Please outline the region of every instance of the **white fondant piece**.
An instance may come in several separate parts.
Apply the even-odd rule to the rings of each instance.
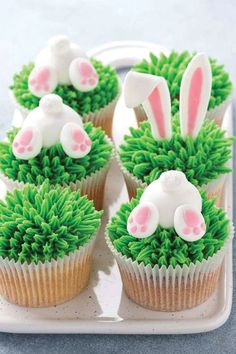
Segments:
[[[78,78],[77,71],[75,75],[72,64],[72,76],[73,82],[71,80],[69,71],[72,63],[77,59],[86,59],[86,54],[80,47],[73,43],[65,36],[57,36],[50,39],[47,47],[40,52],[35,61],[35,67],[33,70],[28,82],[29,89],[34,96],[41,97],[49,93],[53,92],[57,85],[72,85],[74,81],[79,90],[81,87],[83,91],[88,91],[93,89],[97,86],[98,79],[97,73],[93,67],[92,77],[88,79],[88,84],[79,86],[79,78],[83,76],[80,73]],[[39,73],[44,69],[43,75]],[[94,78],[96,82],[92,82]],[[48,71],[45,70],[47,67]]]
[[[85,156],[90,152],[91,148],[91,141],[89,137],[83,128],[74,123],[67,123],[62,129],[60,136],[60,141],[63,148],[63,149],[67,155],[73,158],[81,158]]]
[[[168,171],[161,174],[160,178],[150,184],[145,190],[142,196],[141,196],[139,205],[134,209],[139,208],[148,203],[156,208],[157,212],[155,213],[150,211],[148,222],[145,223],[146,228],[152,228],[158,217],[159,224],[164,228],[169,228],[175,226],[175,222],[174,220],[176,211],[180,206],[187,205],[194,208],[200,215],[202,207],[202,201],[201,196],[197,188],[188,181],[184,173],[180,171]],[[127,229],[130,233],[130,222],[128,222]],[[141,232],[138,237],[147,237],[146,234],[142,235]],[[130,234],[134,236],[134,231]],[[132,217],[132,212],[129,218]],[[137,233],[136,229],[133,230]]]
[[[41,97],[54,91],[58,83],[57,74],[55,70],[52,66],[48,65],[43,65],[45,66],[38,66],[34,68],[30,74],[28,81],[28,86],[31,93],[37,97]]]
[[[132,71],[130,71],[127,75],[125,80],[124,89],[125,102],[128,107],[132,108],[142,104],[147,116],[151,126],[153,136],[156,140],[167,139],[167,140],[171,139],[172,134],[171,123],[171,103],[169,90],[165,79],[164,78],[148,74],[137,73]]]
[[[200,130],[207,112],[207,110],[210,98],[212,81],[211,67],[207,55],[203,53],[200,53],[195,56],[188,65],[184,73],[181,84],[180,91],[180,119],[181,133],[184,138],[187,135],[197,136],[199,131]]]
[[[31,126],[30,126],[22,129],[21,129],[15,137],[13,143],[12,147],[13,153],[18,159],[27,160],[33,158],[38,155],[42,147],[42,136],[40,131],[37,127]]]
[[[203,216],[199,210],[193,206],[189,205],[185,204],[187,205],[182,205],[177,208],[175,212],[174,219],[174,226],[177,234],[184,240],[189,242],[193,242],[198,240],[202,238],[204,235],[206,231],[206,227],[205,222]]]
[[[130,235],[131,235],[137,238],[145,238],[151,236],[155,231],[158,225],[159,221],[159,215],[158,210],[155,205],[150,202],[143,202],[134,208],[130,215],[128,219],[127,229]]]
[[[92,64],[88,59],[84,58],[75,58],[70,65],[69,72],[71,82],[74,87],[80,91],[85,92],[93,90],[96,87],[98,83],[98,75],[95,69]]]
[[[80,115],[71,108],[63,103],[62,99],[57,95],[52,94],[42,97],[38,107],[29,113],[23,123],[22,128],[15,138],[23,132],[28,128],[33,129],[40,133],[41,139],[41,146],[39,150],[38,149],[38,143],[36,143],[34,148],[34,143],[37,139],[32,139],[31,144],[34,150],[39,152],[34,156],[24,154],[26,160],[35,156],[40,152],[41,147],[45,147],[49,147],[53,145],[61,142],[61,134],[64,127],[69,123],[73,123],[74,126],[78,127],[83,133],[87,140],[89,140],[87,134],[83,129],[82,119],[81,119]],[[91,141],[90,146],[84,150],[82,155],[84,156],[90,151],[91,147]],[[15,149],[12,151],[17,158],[21,158]],[[73,138],[71,135],[71,144],[73,144]],[[66,154],[69,149],[64,149]],[[63,137],[65,137],[66,133],[63,133]],[[65,143],[66,147],[69,143]],[[68,155],[72,157],[70,152]],[[68,135],[66,139],[69,139]]]

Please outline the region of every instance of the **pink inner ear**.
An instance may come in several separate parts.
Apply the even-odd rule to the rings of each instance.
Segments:
[[[202,70],[199,66],[194,72],[192,77],[191,79],[189,92],[188,103],[188,134],[193,134],[194,129],[196,124],[196,120],[200,102],[202,88],[203,80],[203,74]]]
[[[163,111],[160,93],[160,92],[157,86],[152,92],[148,98],[153,114],[158,130],[160,137],[165,138],[166,134],[165,129],[165,124],[164,119],[165,119]]]

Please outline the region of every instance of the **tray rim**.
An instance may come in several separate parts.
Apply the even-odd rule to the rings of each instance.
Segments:
[[[181,320],[162,320],[161,327],[159,325],[160,320],[153,319],[135,320],[129,320],[108,321],[96,319],[86,320],[70,319],[72,320],[40,319],[28,319],[24,321],[24,327],[23,323],[17,320],[12,320],[12,317],[5,317],[3,321],[0,315],[0,332],[23,333],[82,333],[113,334],[180,334],[208,332],[222,326],[227,320],[230,314],[232,305],[232,289],[233,285],[232,266],[232,241],[227,249],[227,265],[226,269],[228,280],[228,286],[225,290],[227,294],[223,309],[211,317],[194,320],[190,319],[184,319],[185,325],[180,331],[176,330],[176,324],[181,323]],[[163,51],[167,53],[168,49],[150,42],[134,41],[118,41],[105,44],[88,51],[88,56],[94,56],[109,55],[114,49],[118,49],[122,50],[135,48],[152,50],[155,52]],[[114,66],[118,69],[126,68],[133,64],[137,59],[131,55],[126,61],[125,58],[117,60],[111,56],[110,64]],[[227,213],[232,221],[232,200],[233,186],[231,173],[228,177],[226,192],[228,196],[228,203],[230,208]],[[230,112],[230,127],[232,124],[232,104],[229,108]],[[170,321],[174,324],[171,328],[169,325]],[[137,322],[141,322],[142,326],[137,326]]]

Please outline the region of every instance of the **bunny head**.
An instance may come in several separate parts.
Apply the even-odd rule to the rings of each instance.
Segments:
[[[150,123],[153,137],[157,140],[165,139],[170,140],[172,135],[171,124],[171,104],[170,95],[166,81],[164,78],[148,74],[144,74],[131,71],[127,75],[125,80],[124,91],[125,100],[127,107],[133,108],[142,104]],[[212,77],[210,64],[207,56],[203,53],[199,53],[191,60],[186,69],[183,76],[180,89],[180,98],[179,107],[181,135],[184,139],[188,134],[196,138],[201,128],[207,111],[211,90]]]

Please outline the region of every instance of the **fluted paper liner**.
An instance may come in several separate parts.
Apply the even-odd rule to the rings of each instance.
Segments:
[[[211,295],[216,288],[220,273],[222,264],[228,245],[232,241],[233,227],[232,231],[225,244],[216,254],[201,262],[197,261],[194,265],[192,262],[189,266],[185,265],[182,267],[178,265],[174,268],[173,267],[144,265],[144,263],[139,263],[118,252],[113,245],[107,233],[106,237],[106,241],[116,260],[118,265],[122,280],[124,289],[128,297],[136,303],[143,307],[153,310],[162,311],[179,311],[192,308],[206,301]]]
[[[85,245],[80,247],[77,251],[73,252],[62,258],[53,259],[52,261],[40,262],[37,264],[33,263],[27,264],[26,262],[22,264],[18,261],[10,260],[7,258],[0,257],[0,293],[7,301],[21,306],[34,307],[42,307],[53,306],[67,301],[78,295],[88,284],[90,275],[92,260],[92,253],[96,236],[95,234]]]
[[[122,165],[122,161],[121,161],[118,153],[117,151],[115,155],[119,166],[122,172],[127,188],[128,194],[130,199],[134,198],[136,195],[138,187],[139,188],[146,188],[147,184],[139,179],[131,173]],[[201,186],[201,188],[205,190],[207,194],[208,199],[211,199],[212,197],[216,197],[215,205],[220,206],[222,194],[226,179],[226,174],[223,175],[221,175],[216,179],[212,181],[205,185]]]
[[[106,165],[97,171],[94,172],[90,175],[76,182],[72,182],[68,184],[63,184],[62,187],[70,187],[74,191],[80,189],[82,195],[87,195],[88,199],[93,200],[94,204],[96,210],[101,210],[103,207],[103,200],[105,184],[107,175],[111,162],[114,157],[114,149],[113,149],[109,160],[107,161]],[[4,183],[8,191],[12,191],[14,189],[18,189],[20,190],[30,183],[20,182],[16,180],[11,179],[5,175],[0,171],[0,178]],[[106,137],[109,144],[113,147],[113,144],[110,138]]]
[[[102,108],[94,112],[89,113],[82,116],[83,118],[83,122],[90,122],[92,123],[94,127],[101,127],[111,139],[112,135],[112,131],[113,119],[115,108],[121,93],[121,83],[119,79],[119,88],[117,96],[108,104]],[[30,110],[29,110],[23,106],[18,103],[14,94],[10,89],[10,96],[14,104],[19,110],[24,118],[30,113]]]
[[[222,103],[211,109],[207,111],[206,118],[213,120],[221,127],[225,113],[228,107],[232,100],[233,94],[232,96],[232,92]],[[147,117],[145,112],[142,106],[141,105],[136,107],[135,106],[134,110],[136,118],[138,125],[142,124],[140,123],[147,120]]]

